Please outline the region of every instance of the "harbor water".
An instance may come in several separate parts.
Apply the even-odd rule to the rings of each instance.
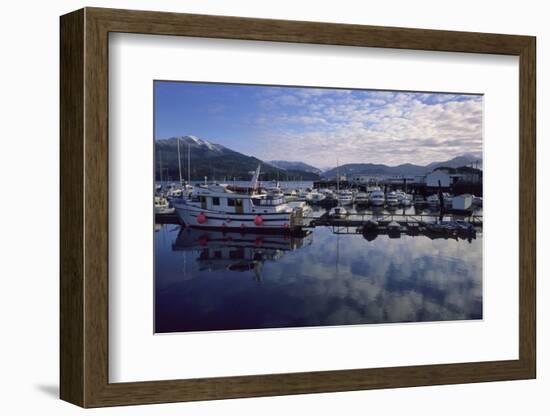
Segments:
[[[368,237],[360,233],[328,226],[318,226],[300,236],[229,233],[199,230],[172,224],[155,226],[155,333],[323,326],[332,325],[354,325],[482,319],[482,232],[477,232],[473,238],[435,238],[424,235],[401,235],[397,237],[381,234]]]

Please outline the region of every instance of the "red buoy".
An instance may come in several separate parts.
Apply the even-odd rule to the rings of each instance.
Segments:
[[[260,226],[263,225],[263,218],[259,215],[257,215],[254,220],[254,222],[256,226]]]
[[[207,222],[207,218],[205,214],[202,211],[197,217],[197,221],[199,224],[203,224],[203,223]]]

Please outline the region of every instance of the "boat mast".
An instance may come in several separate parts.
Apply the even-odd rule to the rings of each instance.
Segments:
[[[339,181],[340,177],[339,172],[339,160],[337,159],[337,194],[336,193],[337,206],[341,205],[340,204],[340,197],[339,199],[340,194]]]
[[[178,136],[177,140],[177,144],[178,160],[179,175],[179,179],[180,187],[182,184],[182,172],[181,165],[180,146],[180,139]]]
[[[191,177],[190,156],[190,143],[188,143],[188,150],[187,154],[188,162],[188,185],[192,184],[191,183]]]
[[[339,172],[339,162],[337,158],[337,179],[336,177],[337,183],[337,192],[338,194],[340,189],[339,186],[339,181],[340,177]]]
[[[160,180],[161,184],[163,180],[162,171],[163,170],[162,163],[162,153],[159,149],[159,166]]]

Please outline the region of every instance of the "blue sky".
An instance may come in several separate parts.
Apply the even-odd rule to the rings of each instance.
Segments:
[[[155,81],[155,139],[162,139],[176,136],[193,135],[264,160],[276,159],[302,161],[321,168],[335,166],[337,158],[340,163],[384,163],[390,165],[405,163],[425,164],[448,159],[466,153],[482,154],[482,96],[474,95],[312,88],[282,87]]]

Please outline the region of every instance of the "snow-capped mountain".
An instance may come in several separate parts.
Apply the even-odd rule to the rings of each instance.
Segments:
[[[210,180],[228,181],[234,179],[250,180],[250,172],[255,170],[260,163],[262,173],[261,180],[279,179],[284,180],[293,180],[299,178],[306,180],[314,180],[319,178],[318,174],[306,171],[291,169],[283,170],[252,156],[248,156],[230,149],[222,145],[214,143],[204,139],[189,135],[189,136],[174,137],[155,141],[156,179],[160,180],[160,166],[162,165],[163,179],[177,180],[179,176],[178,157],[177,148],[179,140],[182,177],[187,179],[187,155],[190,151],[191,169],[191,180],[202,180],[206,176]]]

